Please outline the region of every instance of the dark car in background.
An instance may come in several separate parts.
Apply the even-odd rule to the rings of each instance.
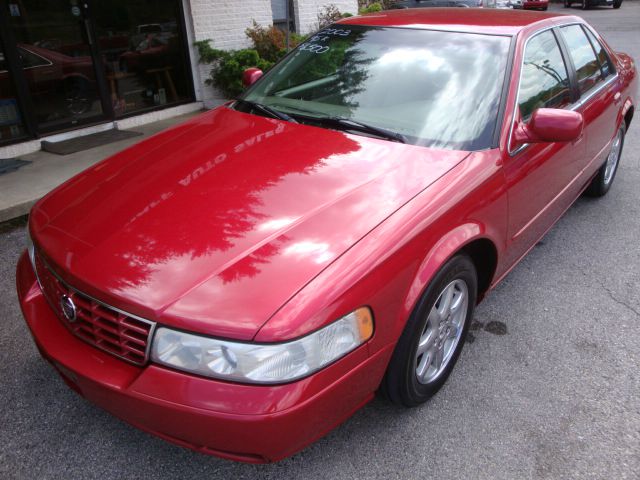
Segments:
[[[435,7],[461,7],[465,8],[474,7],[484,7],[488,2],[495,3],[495,0],[404,0],[396,3],[389,8],[394,9],[422,8]]]
[[[594,6],[611,6],[615,9],[620,8],[623,0],[564,0],[564,7],[568,8],[575,4],[579,5],[584,10]]]

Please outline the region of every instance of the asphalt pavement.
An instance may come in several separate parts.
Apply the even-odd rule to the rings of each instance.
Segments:
[[[327,436],[290,459],[272,465],[244,465],[199,454],[169,444],[125,424],[74,394],[38,355],[20,313],[15,291],[15,264],[25,242],[24,223],[0,224],[0,289],[5,292],[0,307],[0,479],[124,479],[135,478],[174,479],[348,479],[352,478],[409,479],[640,479],[640,112],[627,134],[622,161],[615,183],[607,196],[599,200],[581,198],[540,243],[478,308],[472,334],[448,383],[427,405],[407,411],[377,399]],[[640,61],[640,2],[626,0],[620,9],[571,10],[591,21],[615,49],[626,51]]]

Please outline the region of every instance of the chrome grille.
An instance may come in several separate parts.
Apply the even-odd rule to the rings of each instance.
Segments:
[[[34,258],[36,273],[39,283],[45,297],[60,320],[79,338],[92,345],[134,364],[142,365],[147,362],[151,337],[155,327],[155,323],[126,313],[105,304],[68,286],[49,266],[37,251]],[[61,303],[65,296],[70,298],[75,306],[75,319],[71,320],[64,314]]]

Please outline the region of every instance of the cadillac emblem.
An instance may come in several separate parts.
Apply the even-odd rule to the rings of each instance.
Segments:
[[[66,319],[70,322],[75,322],[76,318],[76,307],[72,299],[67,295],[62,295],[60,299],[60,306],[63,314]]]

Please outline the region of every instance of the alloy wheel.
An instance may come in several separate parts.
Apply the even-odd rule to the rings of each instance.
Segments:
[[[605,185],[608,185],[612,180],[618,165],[619,160],[621,151],[622,143],[622,131],[618,129],[618,131],[612,145],[611,150],[607,158],[604,175],[603,181]]]
[[[468,308],[469,294],[468,287],[465,281],[457,279],[450,283],[443,289],[428,316],[426,324],[419,340],[415,358],[416,364],[415,374],[419,383],[424,384],[430,383],[437,379],[446,368],[459,342],[463,332]]]

